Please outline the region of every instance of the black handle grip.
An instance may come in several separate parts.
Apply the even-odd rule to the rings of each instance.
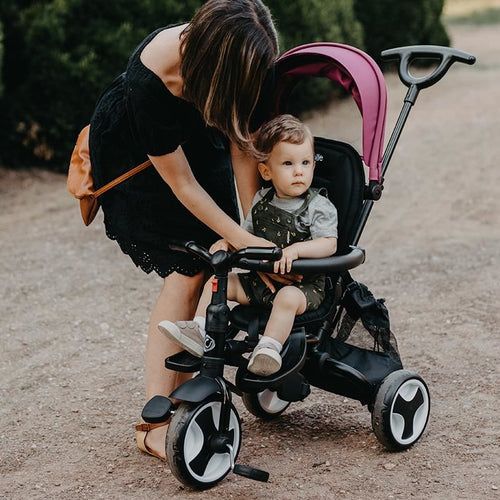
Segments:
[[[193,241],[181,241],[169,240],[168,246],[171,250],[194,254],[203,260],[209,263],[211,262],[211,255],[207,249],[199,245]]]
[[[241,250],[234,254],[235,258],[235,261],[239,261],[242,259],[263,260],[270,261],[276,261],[281,259],[282,255],[282,249],[278,247],[248,247]]]
[[[300,259],[293,261],[291,272],[297,274],[326,273],[337,273],[352,269],[362,264],[365,259],[365,253],[363,249],[356,247],[352,247],[350,252],[346,255],[334,256],[325,258],[305,259]],[[273,264],[270,262],[262,262],[262,260],[256,260],[244,258],[239,261],[239,266],[244,269],[267,272],[273,273]]]
[[[472,55],[459,50],[447,47],[427,45],[412,46],[400,47],[386,50],[381,53],[382,59],[386,61],[400,59],[399,70],[399,76],[402,82],[407,86],[416,86],[419,90],[433,85],[442,79],[454,62],[459,62],[471,65],[476,62],[476,58]],[[439,65],[429,74],[422,77],[416,77],[412,76],[409,70],[409,65],[416,59],[439,59]]]

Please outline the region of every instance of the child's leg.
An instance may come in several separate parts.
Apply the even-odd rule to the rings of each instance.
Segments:
[[[279,290],[276,295],[273,302],[273,307],[263,336],[254,350],[250,359],[248,367],[249,371],[258,375],[267,376],[277,372],[281,367],[281,357],[279,354],[284,343],[290,334],[293,324],[296,315],[301,314],[306,310],[307,303],[306,298],[301,290],[293,286],[286,286]]]
[[[286,286],[278,291],[274,299],[271,313],[264,333],[264,337],[270,337],[277,341],[283,345],[290,333],[294,322],[295,316],[304,312],[307,306],[306,298],[303,292],[298,288],[294,286]]]
[[[168,338],[184,349],[196,356],[201,357],[204,351],[205,321],[206,310],[211,301],[212,291],[212,278],[205,285],[201,295],[193,321],[181,321],[177,322],[163,321],[157,325],[159,330]],[[228,277],[228,281],[227,292],[228,300],[235,301],[241,304],[248,305],[248,300],[236,274],[231,272]]]

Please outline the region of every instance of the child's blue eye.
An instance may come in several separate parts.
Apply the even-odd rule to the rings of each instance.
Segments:
[[[291,166],[292,164],[292,162],[290,161],[285,161],[283,164],[286,166]]]
[[[309,160],[305,160],[301,163],[305,166],[311,165],[310,164],[311,162]]]

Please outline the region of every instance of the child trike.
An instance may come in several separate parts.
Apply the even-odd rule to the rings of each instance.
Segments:
[[[257,343],[269,315],[269,309],[250,306],[227,307],[227,273],[233,268],[272,272],[272,262],[280,258],[281,250],[277,248],[249,248],[233,253],[220,250],[212,255],[194,241],[172,243],[172,249],[189,252],[209,264],[214,272],[212,300],[207,310],[204,357],[198,359],[185,351],[166,359],[165,366],[173,370],[199,374],[175,390],[169,397],[155,396],[145,405],[142,416],[147,423],[160,423],[171,417],[166,440],[167,459],[173,474],[186,485],[200,489],[214,486],[231,471],[258,480],[267,480],[268,472],[236,464],[241,442],[241,422],[231,400],[232,393],[239,395],[249,412],[262,419],[277,418],[291,403],[305,399],[313,386],[360,401],[371,413],[374,433],[381,443],[390,450],[403,450],[418,442],[426,427],[430,412],[430,396],[426,383],[418,374],[403,369],[396,341],[390,330],[388,313],[382,299],[375,299],[366,286],[353,280],[349,271],[365,262],[365,252],[357,246],[374,203],[381,197],[385,173],[409,113],[421,89],[431,86],[443,77],[454,62],[474,64],[474,57],[458,50],[433,46],[402,47],[383,52],[384,59],[399,58],[399,77],[409,89],[400,115],[383,155],[386,103],[386,89],[380,69],[366,54],[352,47],[331,43],[318,43],[296,48],[284,54],[276,64],[275,115],[285,111],[295,84],[304,76],[322,76],[337,82],[354,97],[363,118],[363,156],[347,144],[323,138],[315,138],[317,164],[313,186],[325,188],[338,211],[338,250],[334,256],[322,259],[301,259],[294,261],[292,271],[299,274],[322,273],[327,275],[326,297],[319,309],[297,316],[291,333],[282,350],[283,365],[279,372],[268,377],[259,377],[247,371],[247,355]],[[430,74],[418,78],[411,75],[409,68],[413,60],[422,58],[438,59],[438,65]],[[225,365],[237,367],[234,384],[223,377]],[[247,333],[243,340],[235,339],[241,330]],[[363,162],[369,167],[369,175],[366,181]]]

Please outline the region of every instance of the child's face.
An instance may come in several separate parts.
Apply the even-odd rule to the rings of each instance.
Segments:
[[[310,186],[313,178],[314,166],[314,152],[312,142],[307,140],[300,144],[294,144],[286,142],[279,142],[273,149],[268,159],[265,163],[259,163],[259,169],[262,176],[265,180],[271,180],[274,187],[279,198],[290,199],[300,196],[305,193]]]

